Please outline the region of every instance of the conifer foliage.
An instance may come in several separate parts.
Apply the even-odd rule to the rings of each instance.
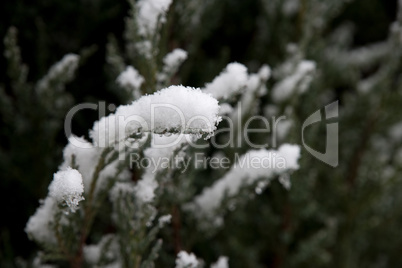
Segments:
[[[50,181],[47,193],[26,223],[25,232],[39,247],[32,260],[18,261],[23,267],[116,267],[129,268],[174,267],[178,268],[279,267],[399,267],[402,263],[399,252],[402,245],[398,235],[402,215],[397,206],[400,201],[402,158],[402,124],[400,75],[402,68],[402,0],[385,40],[358,47],[352,46],[353,28],[349,23],[333,23],[350,3],[337,0],[258,0],[259,16],[252,18],[255,37],[249,42],[248,59],[243,62],[230,62],[224,51],[212,63],[202,57],[205,41],[224,19],[225,9],[234,10],[246,4],[215,0],[130,0],[122,36],[109,35],[105,50],[105,72],[111,89],[122,103],[105,114],[101,105],[95,105],[100,115],[82,138],[70,132],[65,115],[82,108],[65,90],[93,53],[88,49],[76,54],[70,53],[49,68],[48,73],[35,83],[28,80],[28,67],[22,62],[16,28],[11,27],[4,38],[4,55],[8,63],[7,76],[10,82],[7,87],[0,83],[1,120],[24,140],[35,124],[37,146],[44,146],[46,140],[54,140],[63,127],[69,135],[62,153],[63,159]],[[187,81],[205,71],[197,88]],[[54,156],[43,151],[44,159],[38,158],[39,165]],[[8,152],[1,150],[0,157],[5,160]]]

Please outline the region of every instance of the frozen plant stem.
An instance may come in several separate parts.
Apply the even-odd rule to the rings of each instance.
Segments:
[[[173,217],[172,221],[173,229],[173,238],[175,250],[176,255],[182,250],[181,243],[180,231],[181,227],[180,212],[176,204],[172,209],[172,213]]]
[[[59,212],[56,216],[56,220],[55,233],[57,241],[57,243],[63,254],[65,254],[70,261],[73,261],[74,257],[71,254],[71,253],[66,246],[63,240],[62,235],[60,232],[60,227],[61,213]]]
[[[92,177],[90,188],[88,196],[88,200],[83,204],[85,204],[84,213],[84,219],[82,225],[81,234],[80,238],[77,252],[71,263],[71,268],[78,268],[82,267],[83,259],[83,249],[90,230],[93,223],[93,220],[96,215],[97,211],[93,205],[93,200],[96,186],[99,175],[103,168],[107,165],[106,160],[107,155],[112,151],[113,151],[113,147],[107,147],[102,153],[98,162],[95,170]]]

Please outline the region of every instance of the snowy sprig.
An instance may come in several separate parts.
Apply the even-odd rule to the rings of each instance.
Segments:
[[[229,263],[228,265],[229,258],[225,256],[220,256],[218,260],[209,267],[212,268],[229,268]]]
[[[162,136],[153,134],[151,138],[151,146],[144,151],[144,157],[149,160],[149,164],[144,170],[141,180],[139,180],[135,188],[136,196],[140,201],[145,203],[150,202],[154,199],[155,195],[155,189],[159,186],[156,177],[159,172],[166,171],[167,167],[172,165],[164,167],[161,163],[161,161],[170,160],[176,150],[180,148],[188,142],[193,140],[191,135],[180,134],[182,135],[175,134],[168,136]]]
[[[151,95],[144,96],[129,105],[121,106],[117,108],[116,113],[103,118],[95,123],[93,129],[90,134],[95,144],[101,147],[112,146],[118,141],[122,141],[134,133],[143,132],[152,132],[160,134],[169,133],[178,133],[182,132],[195,135],[207,134],[209,138],[213,134],[220,119],[218,115],[219,111],[218,101],[209,95],[204,93],[199,89],[181,86],[170,86]]]
[[[51,67],[46,75],[38,82],[37,87],[38,92],[42,92],[48,89],[48,88],[57,84],[61,84],[69,82],[73,77],[75,72],[78,67],[80,56],[71,53],[66,55],[58,62]]]
[[[57,204],[56,200],[51,197],[47,197],[45,200],[41,201],[41,206],[36,210],[35,214],[30,217],[26,225],[25,231],[29,236],[32,239],[40,243],[45,244],[56,244],[56,237],[50,225],[54,222],[54,215],[57,208]]]
[[[64,161],[59,167],[59,170],[64,170],[71,166],[72,166],[78,170],[82,176],[85,194],[88,194],[91,190],[92,183],[95,178],[96,182],[93,191],[96,194],[107,186],[110,179],[115,178],[121,181],[127,181],[130,176],[128,169],[122,169],[118,166],[121,164],[117,159],[110,161],[104,166],[100,170],[96,171],[97,166],[102,157],[103,149],[96,146],[83,138],[72,135],[70,136],[67,144],[63,151]]]
[[[243,95],[249,95],[255,98],[264,96],[267,93],[267,89],[265,85],[268,79],[270,78],[271,74],[271,70],[269,66],[267,65],[263,65],[259,70],[257,73],[249,75],[246,83],[246,90],[247,92]]]
[[[109,196],[111,201],[114,203],[118,202],[120,197],[123,196],[130,195],[134,195],[134,184],[131,182],[116,182],[113,187],[109,192]]]
[[[86,262],[92,266],[98,266],[101,259],[108,261],[112,261],[112,263],[107,266],[108,267],[114,264],[113,260],[119,259],[119,248],[118,241],[116,236],[112,234],[108,234],[103,236],[97,244],[85,245],[83,249],[84,259],[85,257]],[[104,267],[106,266],[101,266]]]
[[[220,108],[219,115],[223,116],[226,115],[230,115],[233,111],[234,109],[230,104],[226,103],[222,103],[220,106]]]
[[[195,214],[201,218],[213,216],[216,209],[218,209],[225,196],[229,197],[233,197],[239,192],[241,187],[245,185],[251,185],[259,179],[264,178],[270,181],[275,175],[279,175],[299,168],[298,161],[300,154],[300,147],[296,145],[284,144],[277,150],[268,150],[264,149],[256,150],[251,150],[237,159],[236,163],[232,167],[223,177],[215,182],[212,186],[205,188],[201,194],[194,199],[194,204],[190,206]]]
[[[52,182],[49,186],[49,196],[53,197],[58,203],[65,202],[69,208],[71,212],[75,212],[77,210],[79,202],[85,198],[82,195],[84,191],[82,176],[77,170],[69,167],[66,170],[58,172],[54,174],[54,178]]]
[[[101,149],[97,148],[93,144],[81,137],[77,137],[73,135],[69,137],[68,142],[63,151],[63,155],[64,159],[63,163],[59,166],[59,170],[65,170],[69,167],[75,165],[74,167],[79,171],[82,176],[84,188],[84,191],[90,190],[89,189],[94,170],[101,154]]]
[[[164,23],[166,19],[166,13],[173,0],[141,0],[136,3],[137,15],[136,20],[139,34],[147,36],[152,36],[155,32],[158,25],[158,20],[160,23]]]
[[[187,59],[187,52],[182,49],[179,48],[175,49],[166,55],[163,60],[164,65],[164,69],[169,70],[177,70],[177,69],[181,64],[181,63]]]
[[[151,41],[147,40],[143,40],[135,43],[134,46],[138,54],[141,55],[148,60],[152,59],[152,58],[154,55],[154,48]]]
[[[167,224],[171,222],[171,220],[172,216],[169,214],[161,216],[158,220],[158,224],[160,228],[161,228]]]
[[[198,266],[199,262],[196,257],[193,253],[190,253],[190,254],[185,251],[180,251],[177,255],[175,268],[195,268]]]
[[[391,139],[396,142],[400,142],[402,139],[402,121],[401,121],[397,123],[393,125],[392,125],[388,131],[388,133]]]
[[[162,84],[167,83],[169,78],[174,74],[175,74],[181,65],[187,58],[187,52],[182,49],[178,48],[176,49],[175,49],[164,57],[163,60],[164,65],[162,70],[158,75],[157,74],[158,82]]]
[[[237,124],[237,122],[241,121],[241,118],[246,118],[257,112],[259,102],[261,97],[267,93],[266,83],[269,78],[271,74],[271,70],[268,65],[263,65],[257,73],[248,75],[248,76],[245,82],[244,91],[240,94],[240,98],[236,105],[233,109],[229,116],[232,122],[234,122],[236,128],[240,128],[243,126]]]
[[[37,256],[33,259],[32,266],[34,268],[57,268],[57,266],[56,265],[46,264],[44,260],[43,259],[43,252],[38,252]]]
[[[29,69],[27,65],[22,62],[21,50],[18,44],[18,29],[12,26],[8,29],[4,39],[4,56],[7,60],[8,64],[7,69],[7,75],[20,86],[26,83],[27,78]]]
[[[213,97],[219,100],[221,99],[225,100],[231,98],[235,94],[239,93],[246,85],[248,79],[247,68],[243,65],[239,63],[229,63],[226,67],[212,82],[205,85],[204,92],[212,94]]]
[[[316,68],[316,64],[312,61],[304,60],[299,63],[293,72],[275,85],[272,90],[272,95],[273,99],[277,102],[281,102],[287,99],[292,96],[296,93],[300,94],[306,91],[311,82],[313,77],[312,75]]]
[[[136,99],[140,97],[141,97],[141,93],[140,88],[143,83],[145,80],[144,79],[135,68],[131,66],[127,66],[125,70],[118,76],[116,80],[119,85],[124,88],[128,90],[127,91],[132,93],[134,98]]]

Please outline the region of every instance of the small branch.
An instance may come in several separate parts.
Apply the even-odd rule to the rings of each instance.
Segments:
[[[55,233],[57,241],[57,243],[63,254],[65,254],[66,258],[70,261],[74,260],[73,259],[73,257],[68,249],[65,244],[62,237],[59,229],[60,227],[60,215],[57,215],[56,218]]]
[[[176,205],[174,206],[172,210],[172,218],[173,234],[173,238],[175,251],[176,255],[180,252],[182,248],[181,243],[181,238],[180,233],[181,227],[180,212]]]
[[[83,259],[83,248],[86,241],[96,213],[93,209],[93,200],[96,186],[101,170],[105,167],[106,163],[106,158],[109,152],[113,150],[113,147],[109,148],[106,148],[102,153],[93,174],[89,192],[88,199],[85,204],[86,204],[84,211],[84,219],[82,227],[78,250],[75,256],[71,262],[71,268],[78,268],[82,267]]]

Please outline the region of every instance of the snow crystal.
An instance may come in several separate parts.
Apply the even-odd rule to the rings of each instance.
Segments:
[[[78,207],[79,202],[84,199],[82,195],[84,191],[84,188],[81,174],[76,169],[72,169],[69,167],[66,169],[68,170],[60,171],[54,174],[54,178],[49,187],[49,196],[53,197],[56,201],[60,202],[65,201],[69,207],[71,212],[75,212]]]
[[[275,101],[283,101],[289,98],[294,92],[303,93],[307,89],[312,79],[311,73],[315,70],[316,66],[315,62],[306,60],[299,63],[294,72],[294,73],[286,77],[281,81],[274,86],[272,96]]]
[[[170,5],[172,2],[172,0],[139,0],[136,4],[138,14],[136,15],[138,30],[139,34],[147,36],[150,35],[152,36],[154,34],[157,27],[158,20],[159,18],[161,23],[164,23],[166,19],[165,17]]]
[[[228,257],[224,256],[220,256],[216,263],[213,264],[212,263],[211,268],[229,268],[228,259]]]
[[[256,150],[251,150],[242,156],[237,158],[236,162],[228,172],[222,178],[217,181],[210,187],[204,189],[201,195],[197,196],[194,201],[194,212],[196,213],[201,212],[201,217],[211,215],[215,209],[217,209],[223,200],[225,194],[232,196],[236,195],[239,191],[242,185],[251,185],[259,179],[262,178],[266,178],[269,180],[276,174],[280,175],[285,173],[290,170],[294,170],[299,168],[298,161],[300,154],[300,147],[296,145],[284,144],[277,150],[268,150],[264,149]]]
[[[118,76],[116,81],[117,81],[119,85],[125,88],[129,88],[129,89],[133,90],[136,98],[140,97],[140,94],[138,94],[139,90],[141,86],[144,81],[144,79],[138,72],[135,68],[131,66],[127,66],[125,70]]]
[[[212,94],[213,97],[217,99],[229,99],[235,94],[239,93],[246,85],[248,79],[247,68],[243,65],[239,63],[231,63],[210,83],[206,84],[204,92]]]
[[[56,244],[56,238],[54,233],[50,227],[50,223],[53,222],[54,213],[56,209],[56,202],[52,197],[47,197],[42,203],[42,205],[36,210],[35,214],[30,217],[28,221],[26,226],[25,231],[29,236],[31,238],[40,243],[47,244],[51,243],[52,244]]]
[[[199,263],[196,257],[193,253],[188,254],[188,253],[184,251],[180,251],[177,255],[175,268],[196,268]]]
[[[176,132],[182,132],[194,134],[209,134],[208,137],[212,136],[220,119],[218,115],[219,109],[218,101],[209,95],[204,93],[199,89],[181,86],[170,86],[151,95],[144,96],[129,105],[121,106],[117,108],[116,113],[103,118],[99,121],[95,122],[93,129],[90,134],[95,144],[101,147],[110,146],[114,145],[116,141],[122,141],[131,134],[141,132],[153,132],[157,133]]]

